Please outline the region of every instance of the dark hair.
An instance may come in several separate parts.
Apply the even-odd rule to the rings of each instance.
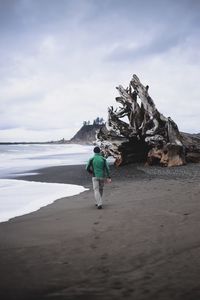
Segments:
[[[94,153],[100,153],[100,148],[97,146],[93,149]]]

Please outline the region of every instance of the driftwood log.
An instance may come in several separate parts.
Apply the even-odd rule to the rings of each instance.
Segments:
[[[200,139],[198,136],[195,146],[192,138],[184,135],[180,133],[177,125],[170,117],[166,117],[159,112],[156,107],[153,100],[149,94],[149,86],[144,86],[136,75],[133,75],[129,85],[125,90],[120,84],[117,88],[120,96],[116,98],[116,102],[120,105],[116,110],[112,107],[108,107],[108,120],[104,126],[97,132],[97,142],[100,146],[105,156],[113,156],[117,166],[134,162],[145,162],[149,165],[158,164],[164,166],[179,166],[183,165],[188,161],[200,161]],[[196,153],[193,160],[191,153]]]

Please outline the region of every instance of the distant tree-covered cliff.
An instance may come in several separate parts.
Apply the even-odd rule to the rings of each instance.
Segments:
[[[83,125],[77,133],[72,137],[70,141],[71,143],[88,144],[93,144],[94,141],[95,143],[96,137],[96,131],[97,131],[105,125],[103,118],[97,117],[93,122],[87,121],[83,121]]]

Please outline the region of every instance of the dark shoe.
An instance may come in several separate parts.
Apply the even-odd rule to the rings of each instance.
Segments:
[[[98,205],[98,209],[102,209],[102,205]]]

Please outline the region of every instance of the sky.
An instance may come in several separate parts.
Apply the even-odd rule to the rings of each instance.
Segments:
[[[107,119],[107,108],[112,105],[117,108],[115,98],[119,95],[115,87],[121,84],[126,88],[129,84],[133,74],[136,74],[144,85],[149,85],[149,93],[156,105],[157,109],[167,117],[170,116],[177,124],[181,132],[200,133],[200,83],[200,0],[43,0],[0,0],[0,142],[27,141],[45,141],[71,138],[82,125],[85,120],[93,121],[98,116]]]

